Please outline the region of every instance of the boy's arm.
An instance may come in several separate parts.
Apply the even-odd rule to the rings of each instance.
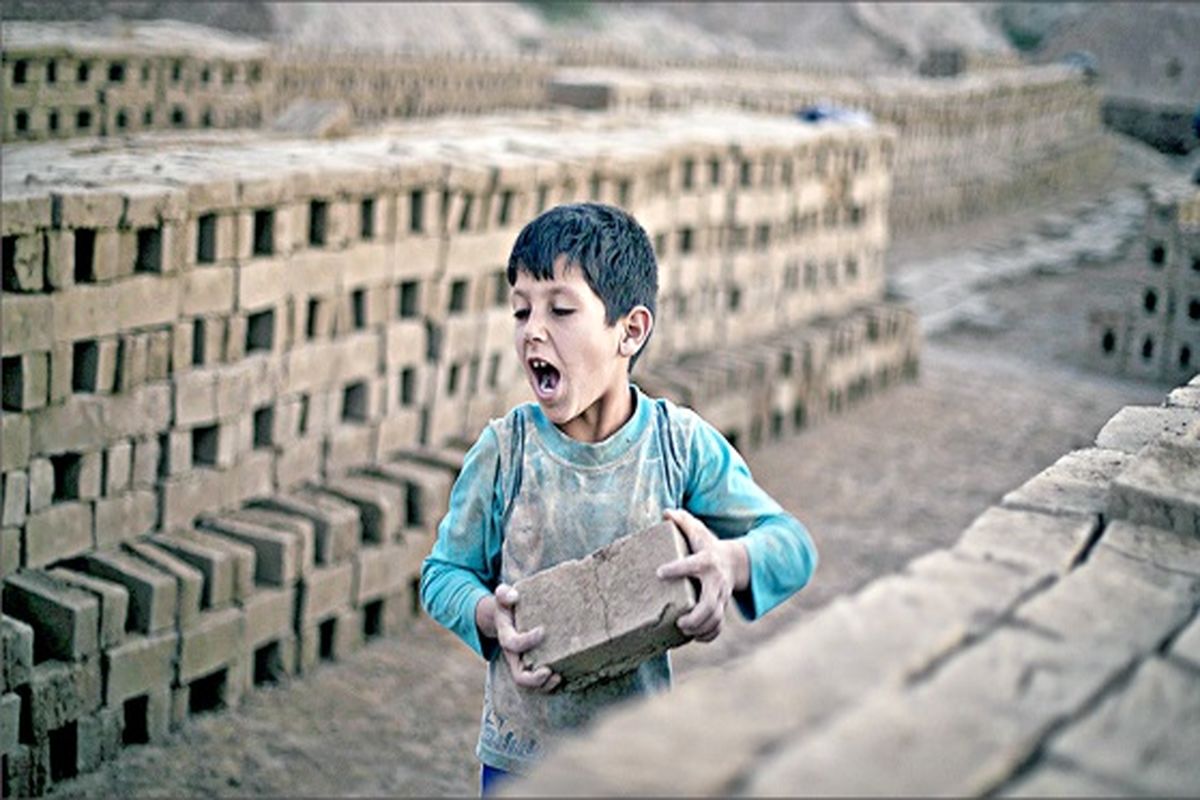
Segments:
[[[742,537],[749,563],[749,587],[733,593],[733,597],[743,615],[750,620],[760,617],[808,583],[817,565],[816,548],[806,528],[755,483],[745,462],[720,433],[704,420],[698,418],[688,446],[688,469],[684,492],[684,508],[700,520],[720,539]]]
[[[422,564],[420,593],[422,605],[432,618],[455,633],[469,646],[486,659],[490,659],[496,648],[496,639],[482,636],[476,622],[476,608],[480,600],[491,595],[499,580],[501,545],[502,494],[499,485],[499,443],[495,433],[488,426],[468,452],[450,494],[448,510],[438,527],[438,533],[431,552]]]

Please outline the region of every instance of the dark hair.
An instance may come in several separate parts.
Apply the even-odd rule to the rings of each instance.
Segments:
[[[588,285],[605,304],[606,324],[611,325],[639,304],[656,314],[657,266],[652,245],[643,228],[632,216],[617,207],[596,203],[580,203],[552,207],[526,225],[516,239],[507,266],[507,279],[510,286],[516,283],[518,272],[523,272],[538,280],[553,279],[555,261],[563,255],[568,264],[579,267]],[[630,369],[641,354],[640,350],[631,358]]]

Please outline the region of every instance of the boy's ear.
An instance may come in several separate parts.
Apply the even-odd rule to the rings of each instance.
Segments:
[[[653,317],[649,309],[642,305],[638,305],[629,311],[622,320],[622,335],[619,345],[620,356],[631,357],[638,353],[648,338],[653,326]]]

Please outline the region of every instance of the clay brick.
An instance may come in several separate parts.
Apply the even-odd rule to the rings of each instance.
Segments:
[[[149,332],[147,336],[147,355],[146,378],[150,382],[168,379],[171,375],[172,335],[172,328],[166,328]]]
[[[5,578],[3,589],[3,603],[6,613],[34,627],[35,660],[39,662],[49,659],[77,661],[94,654],[99,649],[100,603],[93,595],[54,578],[41,571],[27,570]]]
[[[351,606],[354,574],[354,566],[351,561],[330,566],[314,569],[300,585],[297,603],[297,628],[304,628],[315,624],[346,608]]]
[[[53,344],[49,354],[50,362],[49,404],[54,405],[62,402],[73,393],[74,343],[59,343]]]
[[[8,364],[5,364],[2,389],[3,409],[7,411],[28,411],[45,407],[49,397],[49,358],[47,352],[36,352],[14,357],[14,368],[10,371]]]
[[[202,573],[156,544],[146,541],[134,541],[123,543],[126,551],[174,579],[177,585],[175,620],[176,627],[182,631],[186,630],[196,621],[200,614],[204,580]]]
[[[178,678],[180,682],[187,683],[239,660],[244,656],[243,643],[243,612],[237,608],[227,608],[217,611],[206,612],[188,629],[181,632],[180,656]]]
[[[300,489],[293,492],[252,501],[251,506],[280,511],[307,519],[313,523],[315,539],[315,559],[317,564],[327,565],[344,560],[358,548],[361,522],[356,507],[335,497],[308,489]]]
[[[43,252],[44,244],[42,235],[37,233],[16,236],[14,246],[12,263],[6,265],[3,286],[5,292],[41,292],[45,286],[43,268]]]
[[[232,519],[252,524],[266,530],[289,537],[293,542],[289,549],[294,550],[294,570],[297,577],[303,577],[316,565],[315,524],[310,520],[300,516],[270,509],[250,506],[237,510],[228,515]],[[281,571],[285,573],[289,570],[285,566]]]
[[[405,505],[404,488],[387,481],[361,475],[343,477],[326,483],[320,489],[352,503],[358,507],[362,522],[362,543],[380,543],[394,540],[401,535]]]
[[[125,639],[125,628],[128,617],[129,595],[127,589],[120,584],[94,577],[78,571],[60,567],[49,570],[48,574],[57,580],[93,595],[99,603],[100,624],[99,629],[99,646],[103,651],[118,645]]]
[[[397,483],[405,488],[404,526],[409,527],[419,527],[433,529],[448,509],[449,496],[457,470],[452,470],[445,466],[434,466],[403,458],[378,464],[364,471]]]
[[[389,543],[381,545],[362,548],[355,556],[355,565],[352,595],[354,606],[361,606],[367,602],[403,591],[406,576],[399,569],[404,552],[402,545]]]
[[[16,295],[5,292],[0,297],[0,354],[6,357],[39,350],[48,351],[53,343],[56,330],[53,320],[56,304],[55,296],[37,295]]]
[[[255,555],[255,567],[254,576],[257,581],[272,586],[287,586],[294,583],[301,575],[302,554],[300,538],[293,534],[275,529],[246,518],[235,516],[239,511],[217,517],[203,517],[197,522],[200,527],[249,546]]]
[[[585,558],[562,563],[517,582],[514,587],[520,596],[514,614],[519,631],[543,626],[546,634],[541,644],[524,654],[523,662],[533,670],[545,664],[562,676],[564,690],[586,686],[604,677],[628,671],[646,659],[687,641],[674,622],[696,604],[696,592],[688,580],[660,580],[654,573],[660,565],[687,555],[687,544],[673,523],[664,522],[631,536],[624,537]],[[596,596],[605,598],[605,603],[595,603]]]
[[[26,566],[36,567],[84,553],[93,547],[92,518],[91,503],[79,502],[58,503],[45,510],[29,515],[26,522],[24,550]]]
[[[980,559],[995,559],[1033,570],[1051,569],[1063,575],[1071,569],[1090,543],[1099,526],[1099,519],[1094,516],[1074,516],[1056,515],[996,507],[992,507],[973,521],[954,546],[955,551]]]
[[[21,621],[7,615],[0,615],[0,667],[0,684],[11,689],[28,684],[33,663],[34,634],[32,627]]]
[[[117,496],[99,499],[95,504],[95,531],[96,547],[100,549],[115,546],[121,542],[137,539],[151,532],[156,526],[158,510],[156,496],[152,491],[134,490]]]
[[[102,678],[99,658],[75,663],[51,661],[36,665],[31,673],[29,699],[30,707],[26,717],[34,741],[44,741],[50,732],[93,712],[100,708],[102,699]]]
[[[54,490],[54,473],[52,464],[49,459],[38,457],[32,459],[29,463],[29,512],[34,513],[42,511],[50,507],[53,500]]]
[[[93,771],[104,763],[113,759],[118,755],[122,746],[122,737],[124,717],[122,708],[102,708],[92,714],[84,715],[77,720],[76,765],[78,773],[82,774]]]
[[[156,488],[161,456],[160,447],[157,437],[138,438],[134,443],[133,467],[131,478],[132,486],[136,489],[152,489]]]
[[[1111,517],[1171,530],[1186,536],[1200,537],[1200,439],[1164,440],[1152,443],[1140,452],[1112,483],[1109,510]]]
[[[128,489],[131,482],[133,458],[133,445],[127,441],[122,441],[111,446],[104,451],[103,462],[103,481],[102,492],[105,497],[109,497],[122,493]]]
[[[223,550],[186,537],[179,533],[152,536],[149,541],[167,551],[203,574],[203,580],[200,609],[224,609],[233,602],[234,586],[234,561],[232,556]]]
[[[1051,466],[1004,496],[1003,505],[1012,508],[1021,508],[1052,513],[1077,514],[1102,514],[1105,510],[1109,486],[1114,478],[1130,461],[1130,455],[1121,451],[1096,448],[1088,448],[1070,453],[1060,458]]]
[[[0,579],[21,569],[22,556],[21,547],[21,529],[17,527],[0,527]]]
[[[174,578],[124,551],[105,551],[86,554],[78,565],[87,573],[124,585],[129,593],[129,619],[125,629],[150,635],[174,628],[178,601],[178,589]]]
[[[1110,419],[1098,433],[1096,443],[1099,447],[1118,450],[1129,453],[1135,453],[1146,445],[1162,436],[1177,438],[1183,437],[1200,417],[1195,409],[1130,406],[1126,406]]]
[[[7,526],[21,526],[25,522],[28,503],[29,477],[25,471],[11,471],[3,474],[0,478],[0,492],[2,496],[0,503],[0,525]]]
[[[27,468],[30,459],[31,445],[31,425],[27,416],[22,414],[0,414],[0,470],[5,472]]]
[[[18,744],[18,734],[21,706],[20,697],[15,693],[0,694],[0,755],[5,755],[15,752]],[[4,776],[0,776],[1,781]]]
[[[265,589],[258,592],[243,603],[242,608],[244,616],[244,652],[251,653],[260,646],[269,642],[294,638],[297,590],[293,587],[277,589]]]
[[[167,631],[153,636],[131,636],[124,643],[105,652],[104,657],[106,679],[104,699],[105,705],[114,706],[131,698],[166,689],[174,681],[175,665],[179,636],[175,631]]]

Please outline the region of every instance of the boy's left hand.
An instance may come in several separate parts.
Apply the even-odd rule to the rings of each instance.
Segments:
[[[686,635],[703,642],[710,642],[719,635],[722,629],[726,604],[734,591],[747,588],[749,584],[749,559],[744,544],[737,539],[721,540],[701,521],[684,509],[664,510],[664,517],[677,525],[688,540],[693,554],[660,566],[656,573],[659,578],[693,577],[701,582],[700,596],[695,607],[676,621],[679,629]]]

